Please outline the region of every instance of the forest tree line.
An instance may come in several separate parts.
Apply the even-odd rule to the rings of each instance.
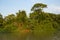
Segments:
[[[4,19],[1,13],[0,16],[0,33],[10,33],[17,32],[21,32],[22,31],[23,33],[25,29],[25,32],[34,32],[32,33],[37,34],[42,35],[40,34],[45,35],[45,34],[48,35],[53,35],[51,34],[58,32],[56,31],[60,31],[60,14],[55,14],[42,11],[44,10],[42,9],[47,8],[47,5],[42,3],[36,3],[36,5],[35,3],[31,9],[32,12],[29,14],[29,18],[28,16],[27,18],[26,11],[22,10],[24,11],[20,11],[20,10],[15,14],[17,15],[11,14],[9,15],[4,17]]]

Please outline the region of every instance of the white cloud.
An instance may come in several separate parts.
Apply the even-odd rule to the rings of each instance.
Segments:
[[[60,12],[60,6],[52,5],[48,6],[48,7],[45,11],[53,13],[55,13],[59,14]]]

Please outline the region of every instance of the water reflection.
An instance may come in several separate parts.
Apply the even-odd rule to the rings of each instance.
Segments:
[[[51,37],[53,36],[47,37],[43,36],[45,37],[40,36],[37,36],[31,33],[26,34],[14,33],[0,33],[0,40],[57,40],[59,39],[56,37]],[[56,38],[57,38],[58,39],[56,39]]]

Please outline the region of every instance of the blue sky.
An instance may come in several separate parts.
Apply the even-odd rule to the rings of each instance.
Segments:
[[[43,11],[50,12],[58,14],[60,13],[60,0],[0,0],[0,13],[4,16],[11,14],[15,14],[15,13],[19,11],[17,10],[26,10],[28,16],[28,14],[32,11],[30,11],[32,6],[36,3],[43,3],[48,5],[48,8],[47,8]]]

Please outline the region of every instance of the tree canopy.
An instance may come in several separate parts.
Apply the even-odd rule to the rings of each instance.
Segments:
[[[40,13],[43,9],[44,8],[48,7],[47,6],[46,4],[41,3],[38,3],[34,4],[31,10],[32,11],[40,11]]]

